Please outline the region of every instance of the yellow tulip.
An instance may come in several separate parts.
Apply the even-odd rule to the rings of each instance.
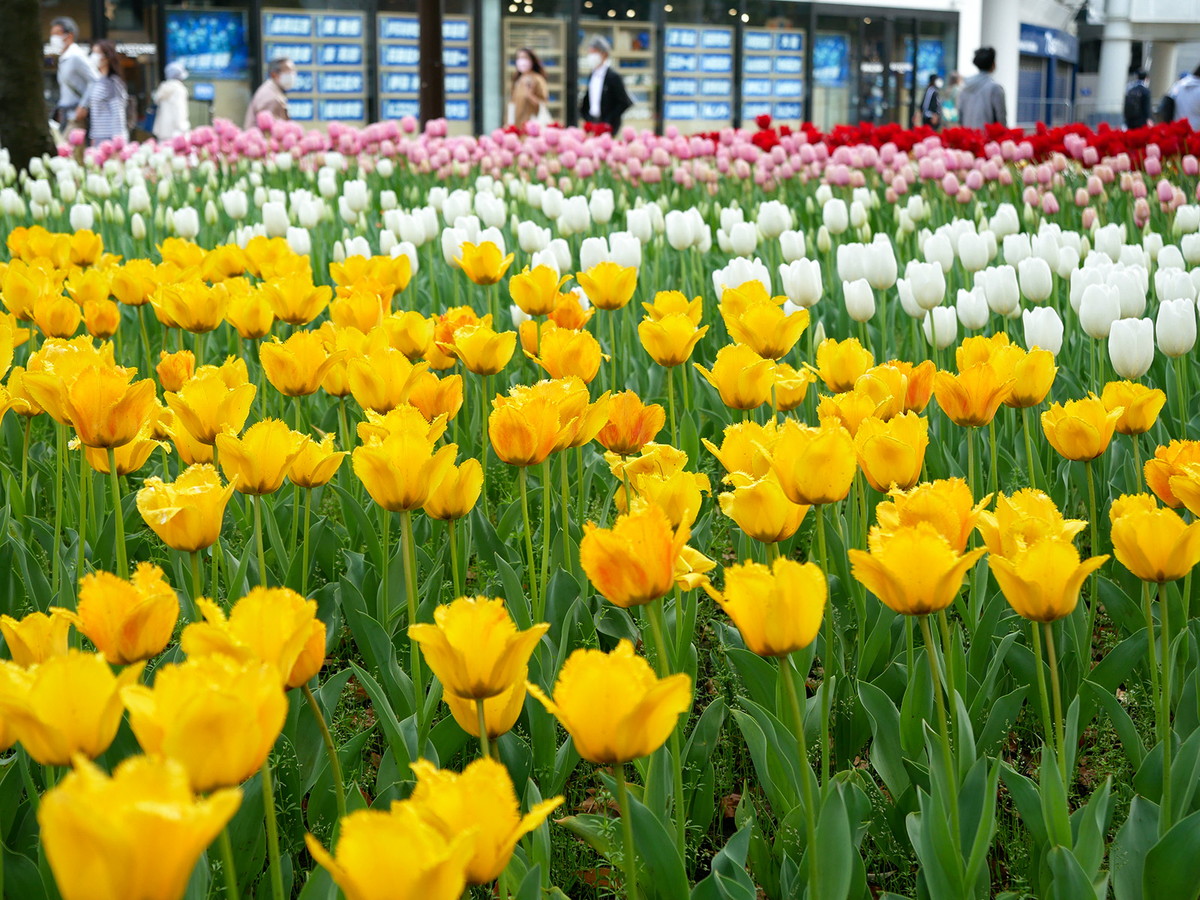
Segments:
[[[456,417],[462,408],[464,397],[463,376],[458,374],[441,377],[431,371],[424,371],[416,376],[409,392],[408,403],[418,408],[423,414],[427,421],[432,422],[440,417],[450,420]]]
[[[238,661],[223,655],[211,655],[164,666],[157,670],[153,688],[134,683],[121,690],[121,698],[129,712],[130,725],[144,753],[174,758],[185,766],[193,791],[204,792],[240,784],[261,769],[285,722],[288,705],[277,668],[257,660]]]
[[[90,640],[111,665],[126,665],[147,660],[161,653],[170,641],[179,613],[179,600],[174,590],[166,580],[162,568],[143,562],[138,565],[130,579],[126,580],[105,571],[86,575],[80,580],[79,597],[76,613],[70,614],[78,630]]]
[[[772,399],[773,408],[779,412],[786,412],[796,408],[803,402],[807,394],[808,387],[816,382],[816,375],[808,369],[797,370],[786,363],[776,363],[775,380]]]
[[[262,287],[274,316],[283,322],[293,325],[306,325],[318,317],[329,304],[333,291],[328,285],[317,286],[313,284],[311,271],[276,277],[264,283]]]
[[[611,311],[619,309],[627,305],[636,289],[638,272],[637,267],[626,267],[610,261],[604,261],[594,265],[586,272],[577,272],[575,278],[581,288],[596,308]]]
[[[1108,410],[1099,398],[1089,394],[1088,398],[1068,402],[1064,404],[1055,403],[1041,415],[1042,426],[1047,439],[1058,453],[1066,459],[1083,461],[1095,459],[1103,454],[1109,446],[1118,420],[1124,412],[1123,408]]]
[[[259,340],[269,333],[275,321],[272,308],[261,289],[241,291],[231,291],[229,302],[225,311],[225,319],[238,333],[244,340]]]
[[[455,260],[470,280],[479,285],[490,285],[498,283],[514,260],[514,254],[503,255],[500,248],[492,241],[485,241],[479,244],[464,241],[461,247],[461,256]]]
[[[177,900],[184,895],[199,856],[230,821],[242,800],[239,789],[225,789],[203,798],[193,795],[184,768],[175,760],[140,756],[124,759],[110,776],[84,759],[53,788],[43,795],[36,811],[46,857],[63,900]]]
[[[300,452],[292,462],[288,477],[295,484],[303,488],[311,489],[328,483],[337,472],[348,451],[334,451],[334,435],[326,434],[319,443],[306,435]]]
[[[407,286],[412,276],[412,265],[407,255],[401,254],[395,257],[387,256],[373,256],[369,258],[358,256],[352,256],[340,263],[331,261],[329,268],[331,278],[339,288],[357,283],[368,282],[375,284],[390,298],[393,294],[402,292]]]
[[[62,419],[74,427],[80,440],[85,446],[107,448],[120,446],[133,440],[142,429],[156,404],[155,384],[151,379],[132,380],[136,369],[108,366],[90,366],[68,380],[52,372],[28,372],[25,377],[26,386],[41,405],[51,411],[58,410]]]
[[[886,421],[907,409],[908,375],[901,369],[891,363],[874,366],[857,379],[851,393],[865,395],[871,398],[875,404],[874,416]]]
[[[1076,607],[1082,583],[1108,559],[1107,555],[1092,557],[1081,562],[1078,551],[1070,541],[1059,538],[1044,538],[1020,550],[1012,557],[990,555],[989,565],[1007,601],[1020,616],[1035,622],[1051,622],[1069,615]]]
[[[1100,399],[1108,411],[1119,409],[1123,410],[1115,425],[1117,432],[1127,435],[1139,435],[1147,432],[1155,423],[1166,402],[1166,395],[1161,389],[1150,388],[1134,381],[1109,382],[1104,387]]]
[[[429,422],[419,408],[405,402],[382,415],[372,411],[367,411],[365,420],[357,425],[357,434],[362,444],[368,444],[375,440],[381,441],[393,434],[415,434],[421,436],[430,442],[436,442],[444,435],[448,423],[443,416]]]
[[[778,437],[778,429],[773,421],[763,425],[749,421],[729,425],[724,428],[722,442],[719,448],[706,439],[701,439],[704,445],[729,474],[743,474],[755,479],[761,478],[771,470],[771,456]]]
[[[494,740],[512,729],[521,713],[527,692],[525,685],[528,676],[526,667],[519,675],[517,680],[498,695],[483,700],[485,726],[489,740]],[[475,738],[479,738],[478,701],[461,697],[444,689],[442,697],[459,727]]]
[[[180,424],[200,443],[214,445],[217,435],[227,432],[239,433],[244,426],[256,393],[256,387],[249,383],[230,385],[219,369],[211,366],[204,366],[176,392],[166,392],[165,402],[176,415]]]
[[[155,475],[147,479],[135,498],[142,518],[168,547],[187,552],[194,552],[207,548],[216,542],[220,534],[225,508],[234,489],[234,485],[223,486],[215,469],[210,465],[193,465],[180,474],[173,483],[167,484]]]
[[[710,583],[707,573],[716,568],[716,562],[688,545],[684,545],[675,562],[675,581],[676,587],[683,591],[691,591]]]
[[[27,670],[7,661],[0,661],[0,712],[11,732],[34,760],[43,765],[66,766],[77,753],[93,759],[105,752],[115,737],[122,715],[120,690],[140,677],[141,666],[130,666],[115,676],[103,656],[72,649],[63,655],[52,657]]]
[[[334,855],[330,854],[311,833],[306,835],[306,844],[315,861],[328,871],[348,900],[460,900],[466,885],[467,868],[474,855],[474,829],[449,837],[422,815],[420,809],[410,802],[393,801],[390,811],[359,809],[342,819]]]
[[[634,391],[628,390],[612,396],[608,409],[608,420],[596,435],[596,440],[608,450],[620,456],[628,456],[638,451],[648,442],[653,440],[665,425],[666,413],[660,404],[645,404]]]
[[[1043,539],[1059,540],[1069,542],[1088,525],[1084,520],[1065,519],[1049,495],[1034,489],[1022,489],[1009,496],[1001,493],[997,496],[995,512],[979,511],[977,526],[990,554],[1012,557]]]
[[[1187,524],[1172,510],[1157,507],[1153,497],[1145,494],[1120,496],[1110,507],[1111,537],[1116,558],[1127,569],[1143,581],[1160,583],[1180,579],[1189,573],[1200,560],[1200,520]]]
[[[1012,344],[1007,334],[1001,331],[989,336],[973,336],[964,338],[955,351],[955,367],[960,371],[979,365],[992,363],[996,358],[1004,355],[1011,349],[1021,349]],[[1012,367],[1005,365],[1005,370]]]
[[[681,313],[675,313],[656,319],[648,317],[638,325],[638,333],[642,346],[656,363],[665,367],[675,367],[687,362],[697,344],[708,331],[709,326],[697,327],[688,315]]]
[[[848,551],[854,577],[893,611],[905,615],[924,615],[944,609],[951,604],[959,592],[964,575],[985,551],[978,549],[962,553],[958,552],[934,526],[924,522],[885,531],[877,526],[871,529],[868,541],[870,553],[855,549]]]
[[[424,506],[433,490],[453,465],[458,446],[450,444],[435,449],[434,443],[422,434],[411,430],[393,433],[382,440],[374,439],[354,450],[351,457],[354,473],[360,479],[375,502],[388,511],[412,511]]]
[[[317,331],[297,331],[282,343],[276,338],[273,342],[263,344],[259,350],[260,361],[267,379],[276,390],[285,396],[294,397],[306,396],[316,392],[332,367],[339,361],[339,357],[329,351],[325,340]]]
[[[417,783],[409,800],[425,819],[441,830],[448,840],[460,834],[471,833],[473,840],[473,852],[467,868],[468,884],[482,885],[496,880],[506,868],[518,841],[543,823],[550,814],[565,801],[561,796],[539,802],[524,817],[508,771],[499,761],[485,757],[473,762],[460,774],[440,769],[424,758],[412,764]]]
[[[512,685],[521,669],[525,666],[541,638],[549,629],[549,624],[539,623],[524,631],[518,631],[501,599],[481,597],[460,597],[448,605],[439,605],[434,612],[434,624],[411,624],[408,630],[409,636],[421,646],[423,654],[435,674],[447,690],[465,699],[479,700],[497,696]]]
[[[424,510],[431,518],[446,521],[455,520],[466,516],[475,506],[480,496],[483,482],[483,473],[482,466],[478,459],[471,458],[464,461],[461,465],[449,467],[432,489],[424,505]]]
[[[439,343],[439,348],[448,355],[458,358],[470,372],[480,375],[493,375],[503,370],[511,359],[515,349],[517,337],[515,332],[495,332],[488,323],[462,327],[456,331],[452,343]]]
[[[651,303],[642,303],[643,308],[650,319],[656,321],[675,314],[686,316],[695,326],[699,326],[702,316],[702,298],[698,296],[690,300],[680,291],[659,291],[655,295]]]
[[[539,382],[528,389],[532,394],[545,397],[557,409],[560,425],[559,435],[555,447],[555,451],[581,447],[591,442],[609,422],[613,396],[607,390],[593,402],[586,384],[578,376]]]
[[[718,500],[722,512],[731,519],[752,539],[765,543],[776,543],[792,537],[801,525],[809,509],[807,505],[793,503],[783,491],[775,475],[771,473],[758,480],[752,480],[745,475],[735,474],[727,479],[735,486],[733,491],[720,494]]]
[[[164,391],[179,392],[195,372],[195,358],[193,352],[189,350],[183,350],[173,353],[160,351],[160,361],[155,368],[159,381]]]
[[[1180,474],[1172,475],[1169,479],[1169,487],[1174,496],[1195,516],[1200,514],[1200,464],[1194,464],[1183,465]]]
[[[668,474],[645,474],[629,477],[633,495],[632,509],[636,511],[646,506],[656,506],[665,513],[672,528],[690,528],[698,517],[702,503],[702,494],[712,493],[708,475],[679,470]],[[622,486],[616,496],[618,511],[625,512],[630,508]]]
[[[690,535],[686,526],[673,529],[667,516],[659,507],[647,505],[642,510],[619,516],[612,529],[602,529],[589,522],[584,526],[584,535],[580,544],[580,562],[589,579],[607,600],[617,606],[627,608],[652,602],[668,594],[673,587],[675,560]]]
[[[112,295],[122,304],[132,306],[141,306],[148,303],[157,285],[157,274],[155,265],[149,260],[127,260],[114,274],[111,286]]]
[[[878,503],[876,507],[876,518],[881,530],[892,531],[914,526],[922,522],[930,524],[946,539],[956,553],[964,552],[971,534],[982,517],[984,508],[991,499],[991,494],[975,505],[969,486],[963,478],[949,478],[921,484],[907,491],[893,490],[889,492],[889,500]]]
[[[526,351],[526,355],[547,372],[551,379],[576,377],[589,384],[597,375],[601,361],[610,358],[602,352],[597,339],[589,331],[573,331],[548,323],[543,327],[537,356]]]
[[[559,674],[551,699],[535,685],[529,684],[529,692],[554,715],[571,736],[580,757],[600,765],[619,765],[651,754],[664,744],[674,729],[679,716],[690,708],[692,700],[691,682],[687,675],[680,673],[658,680],[647,661],[635,655],[633,645],[623,638],[611,653],[589,649],[577,649],[568,657]]]
[[[116,303],[106,299],[88,300],[83,304],[84,324],[88,333],[97,339],[104,340],[114,336],[120,324],[120,310]]]
[[[724,569],[724,589],[721,593],[706,587],[706,591],[736,624],[746,646],[757,655],[768,657],[783,656],[810,645],[819,632],[827,600],[827,578],[816,564],[778,558],[770,567],[751,561]]]
[[[69,239],[70,245],[70,259],[73,264],[83,266],[95,264],[100,260],[103,253],[103,241],[100,235],[88,229],[82,229],[71,234]]]
[[[825,421],[817,428],[802,425],[790,419],[780,428],[772,465],[784,492],[792,502],[810,505],[834,503],[848,496],[856,469],[854,442],[849,432],[841,425]]]
[[[1007,365],[1007,357],[1011,354],[1013,359],[1011,374],[1013,381],[1010,394],[1004,402],[1006,406],[1014,408],[1026,408],[1038,405],[1046,398],[1055,380],[1058,371],[1053,355],[1046,350],[1037,347],[1027,352],[1022,350],[1014,345],[1010,345],[1011,350],[1001,355],[1002,361]]]
[[[1200,441],[1188,440],[1173,440],[1167,445],[1156,448],[1153,458],[1147,461],[1144,466],[1144,476],[1148,486],[1164,504],[1172,508],[1179,508],[1184,503],[1171,492],[1170,482],[1173,477],[1183,475],[1187,466],[1200,463]]]
[[[527,265],[521,273],[515,274],[510,278],[508,288],[512,300],[526,315],[533,316],[546,315],[553,311],[562,287],[570,276],[560,277],[554,269],[545,265],[539,265],[531,270]]]
[[[817,348],[817,372],[829,390],[838,393],[852,389],[859,378],[874,365],[874,357],[853,337],[840,342],[827,337]]]
[[[28,614],[19,620],[7,615],[0,616],[0,629],[11,659],[17,665],[25,669],[40,664],[53,657],[66,655],[68,648],[68,638],[72,620],[67,611],[51,607],[49,614],[36,611]]]
[[[239,493],[257,495],[273,493],[279,489],[293,462],[302,450],[306,437],[290,429],[282,420],[265,419],[254,424],[240,437],[233,434],[217,435],[216,446],[220,456],[221,468]]]
[[[874,418],[864,420],[854,438],[857,461],[867,480],[874,489],[883,492],[896,488],[907,490],[919,480],[928,443],[928,420],[912,412],[899,414],[887,422]]]
[[[854,389],[850,391],[822,397],[817,406],[817,413],[819,421],[839,424],[845,428],[853,438],[862,423],[875,416],[886,407],[888,400],[881,403],[865,392]]]
[[[369,334],[364,346],[362,356],[350,360],[347,369],[348,384],[355,399],[363,409],[385,412],[405,402],[416,378],[429,367],[424,361],[413,365],[402,352],[391,348],[386,331],[379,329]]]
[[[775,377],[775,363],[771,360],[762,358],[750,347],[743,344],[732,344],[721,348],[718,352],[711,371],[693,362],[694,367],[718,392],[723,403],[732,409],[747,410],[756,408],[769,400]]]
[[[220,284],[211,287],[198,280],[159,284],[150,299],[156,311],[167,317],[172,325],[193,333],[205,333],[215,330],[224,320],[231,297],[230,291]]]
[[[433,344],[435,328],[435,321],[414,310],[404,310],[392,314],[383,319],[381,326],[388,335],[390,346],[402,352],[412,361],[419,360],[427,355]]]
[[[989,363],[981,363],[964,369],[957,374],[941,371],[935,373],[933,390],[939,405],[950,420],[961,427],[980,427],[991,423],[1000,405],[1012,394],[1013,378],[1005,376]]]
[[[35,326],[48,338],[70,338],[77,332],[82,320],[82,310],[75,302],[58,294],[46,293],[40,295],[33,301],[32,318]]]
[[[892,359],[886,365],[890,368],[895,369],[905,377],[907,386],[904,407],[905,411],[921,413],[925,410],[932,396],[936,368],[932,360],[926,360],[916,366],[907,361]]]
[[[493,409],[488,418],[488,434],[490,443],[498,458],[510,465],[525,467],[540,464],[555,450],[561,431],[560,418],[557,406],[545,397],[525,394],[514,389],[507,398],[499,396],[493,401]]]
[[[808,309],[799,309],[787,314],[783,307],[786,297],[771,297],[762,283],[752,279],[737,288],[726,288],[722,293],[720,311],[730,337],[736,342],[748,346],[764,359],[779,360],[789,352],[809,325],[810,315]]]

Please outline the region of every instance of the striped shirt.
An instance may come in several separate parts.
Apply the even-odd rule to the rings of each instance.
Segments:
[[[96,79],[90,87],[84,101],[88,105],[89,117],[89,138],[93,144],[119,136],[128,138],[126,111],[128,95],[123,79],[116,74]]]

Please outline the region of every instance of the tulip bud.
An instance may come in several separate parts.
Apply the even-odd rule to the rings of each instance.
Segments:
[[[90,230],[93,226],[95,217],[93,207],[89,204],[79,204],[71,206],[69,217],[71,228],[76,231],[85,230]]]
[[[1051,269],[1047,262],[1042,257],[1031,256],[1019,263],[1017,267],[1021,295],[1030,301],[1036,303],[1042,302],[1049,298],[1053,290],[1053,281]]]
[[[311,252],[311,236],[309,231],[302,228],[288,227],[285,237],[287,242],[292,252],[298,255],[309,255]]]
[[[875,290],[886,290],[891,288],[897,280],[898,270],[895,253],[890,238],[886,235],[877,235],[870,245],[865,246],[863,275]]]
[[[1131,319],[1119,319],[1111,325],[1108,349],[1114,369],[1122,378],[1131,379],[1141,378],[1149,369],[1154,360],[1154,324],[1149,318]]]
[[[821,299],[823,286],[820,262],[816,260],[797,259],[786,265],[779,265],[779,271],[784,292],[791,302],[802,308],[810,308]]]
[[[843,293],[846,309],[851,318],[858,322],[863,323],[870,321],[875,313],[875,302],[874,293],[869,282],[861,278],[850,282],[843,282]]]
[[[945,298],[946,286],[944,271],[936,262],[923,263],[913,260],[906,265],[905,276],[911,288],[915,302],[923,309],[928,310],[940,305]]]
[[[906,278],[899,278],[896,284],[897,291],[902,309],[910,318],[921,320],[925,317],[925,310],[917,304],[913,293],[911,284]]]
[[[174,230],[179,237],[188,240],[193,240],[199,233],[199,217],[197,211],[191,207],[185,207],[174,211],[172,218]]]
[[[816,242],[817,249],[821,254],[826,254],[830,251],[832,244],[829,230],[826,226],[822,225],[818,231]]]
[[[959,289],[957,293],[956,311],[960,322],[965,330],[975,331],[981,329],[986,326],[989,316],[989,310],[984,292],[981,288],[977,287],[970,291]]]
[[[606,225],[611,221],[615,207],[613,191],[607,188],[593,190],[588,200],[589,211],[592,219],[597,225]]]
[[[1061,348],[1064,330],[1063,322],[1055,309],[1049,306],[1023,310],[1022,315],[1026,348],[1031,350],[1038,346],[1056,356]]]
[[[626,228],[631,233],[644,245],[653,238],[654,230],[651,214],[648,208],[643,207],[626,210]]]
[[[1013,233],[1005,236],[1003,240],[1003,249],[1005,262],[1011,266],[1018,266],[1021,261],[1031,256],[1031,247],[1030,236],[1025,233]]]
[[[783,259],[787,264],[806,257],[805,235],[801,231],[789,230],[779,234],[779,238]]]
[[[1108,282],[1117,288],[1120,304],[1122,318],[1139,318],[1145,313],[1147,298],[1146,269],[1139,267],[1129,267],[1117,266],[1109,273]]]
[[[734,223],[729,232],[729,237],[731,250],[736,256],[747,257],[753,255],[757,246],[758,232],[756,227],[750,223]]]
[[[983,269],[989,261],[989,247],[987,239],[982,235],[967,231],[960,235],[958,242],[958,253],[959,259],[965,269],[969,272],[973,272]]]
[[[609,234],[610,260],[623,267],[640,268],[642,261],[642,244],[636,237],[628,232],[613,232]],[[588,266],[582,266],[586,270]]]
[[[1091,284],[1084,289],[1078,314],[1084,331],[1093,339],[1103,339],[1108,337],[1113,324],[1120,318],[1120,299],[1116,287],[1108,284]]]
[[[949,272],[953,265],[954,259],[954,253],[953,248],[947,235],[940,231],[926,238],[923,248],[923,254],[927,263],[936,263],[941,269],[943,273]]]
[[[822,218],[824,227],[831,235],[839,235],[845,232],[850,224],[850,214],[845,201],[839,198],[832,198],[822,206]]]
[[[132,237],[136,240],[140,241],[146,238],[147,231],[145,223],[140,213],[134,213],[131,218],[130,225],[130,230]]]
[[[684,212],[677,209],[672,209],[665,216],[667,241],[674,250],[679,251],[685,250],[692,246],[695,236],[692,226],[694,221]]]
[[[927,341],[940,349],[944,349],[956,343],[958,320],[954,308],[938,306],[927,311],[923,324],[923,330]]]
[[[1195,344],[1197,335],[1197,322],[1195,305],[1192,301],[1185,299],[1164,300],[1159,306],[1156,322],[1156,334],[1159,350],[1168,357],[1177,358],[1190,352]]]
[[[839,245],[837,249],[837,272],[839,279],[845,282],[853,281],[865,277],[865,247],[861,244],[849,243]]]

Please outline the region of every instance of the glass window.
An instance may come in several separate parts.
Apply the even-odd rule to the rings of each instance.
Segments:
[[[818,27],[812,42],[813,109],[811,119],[819,129],[828,130],[837,124],[852,121],[852,116],[857,114],[858,104],[852,94],[852,35],[857,35],[859,20],[845,17],[819,16],[817,22]]]

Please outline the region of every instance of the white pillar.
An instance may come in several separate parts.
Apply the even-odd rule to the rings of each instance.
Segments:
[[[959,25],[957,45],[957,60],[953,67],[965,78],[975,74],[976,70],[972,64],[974,50],[983,45],[982,34],[982,0],[965,0],[959,8]]]
[[[983,4],[980,46],[994,46],[996,53],[996,67],[993,77],[1004,88],[1008,120],[1007,125],[1015,124],[1018,95],[1019,47],[1021,16],[1018,0],[990,0]],[[969,77],[978,71],[970,65],[963,73],[964,77]]]
[[[1132,30],[1129,18],[1130,0],[1108,0],[1105,11],[1106,19],[1104,30],[1097,87],[1097,114],[1113,121],[1119,121],[1122,114],[1124,97],[1132,55]]]
[[[1155,104],[1164,96],[1179,76],[1178,52],[1178,44],[1173,41],[1163,41],[1155,40],[1152,45],[1150,55],[1149,77],[1152,99]]]
[[[477,24],[484,39],[480,43],[480,59],[476,62],[483,74],[481,96],[477,99],[481,106],[483,133],[489,133],[504,124],[504,110],[507,99],[505,78],[496,76],[504,69],[500,36],[501,32],[501,0],[483,0],[478,4],[479,14]]]

